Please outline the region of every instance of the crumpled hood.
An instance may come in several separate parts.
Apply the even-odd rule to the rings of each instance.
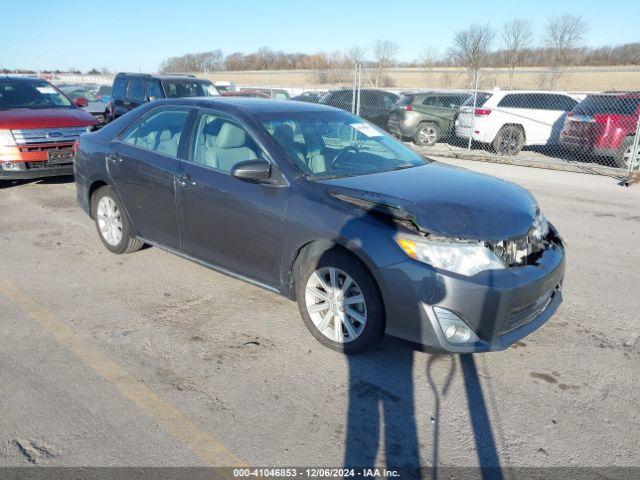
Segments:
[[[97,122],[93,116],[84,110],[77,108],[40,108],[36,109],[22,108],[17,109],[0,110],[0,129],[26,129],[49,128],[57,128],[95,125]]]
[[[329,193],[344,200],[354,199],[368,205],[370,201],[381,209],[410,217],[423,232],[457,238],[491,241],[501,241],[524,235],[529,231],[538,211],[537,203],[528,191],[514,183],[460,168],[433,162],[424,166],[376,174],[320,181]]]

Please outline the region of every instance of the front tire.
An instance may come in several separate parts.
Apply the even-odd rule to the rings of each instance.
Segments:
[[[359,260],[347,253],[337,250],[330,250],[313,259],[301,268],[296,277],[296,296],[300,312],[306,327],[319,342],[332,349],[349,355],[361,353],[375,347],[381,340],[384,330],[385,318],[382,298],[374,279]]]
[[[122,203],[112,188],[107,185],[96,190],[92,197],[92,216],[95,222],[97,231],[100,238],[105,247],[110,251],[117,254],[130,253],[139,250],[145,244],[140,240],[130,235],[131,229],[131,225],[123,208]]]
[[[525,140],[524,132],[520,126],[512,125],[505,125],[500,129],[493,142],[494,151],[499,155],[504,156],[515,156],[522,150]]]

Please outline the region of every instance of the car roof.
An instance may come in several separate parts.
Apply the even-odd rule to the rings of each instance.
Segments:
[[[313,112],[321,112],[344,111],[327,105],[287,100],[279,100],[262,98],[233,96],[217,96],[215,97],[187,97],[155,100],[152,105],[180,105],[196,107],[217,108],[232,112],[239,112],[247,114],[266,113]]]
[[[135,77],[150,78],[162,80],[187,80],[194,81],[209,82],[208,79],[199,78],[194,75],[186,74],[155,74],[133,73],[121,72],[116,74],[116,77]]]
[[[23,82],[23,83],[44,82],[49,83],[48,81],[40,78],[34,77],[7,76],[6,75],[4,76],[0,76],[0,81]]]

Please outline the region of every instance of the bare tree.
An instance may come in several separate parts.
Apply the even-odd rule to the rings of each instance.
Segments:
[[[372,85],[376,87],[380,86],[385,70],[395,64],[395,58],[399,51],[399,47],[398,44],[390,40],[375,40],[373,47],[373,54],[375,62],[375,74],[374,79],[371,80]]]
[[[561,16],[549,18],[545,30],[545,43],[552,51],[552,65],[556,67],[569,65],[571,54],[580,46],[588,27],[586,22],[581,15],[574,15],[566,14]]]
[[[529,20],[519,19],[515,19],[504,24],[501,35],[502,39],[502,45],[505,51],[507,65],[509,69],[509,88],[512,88],[514,72],[515,68],[520,64],[523,50],[529,47],[533,38],[532,24]]]
[[[368,48],[356,45],[349,49],[346,55],[349,60],[354,64],[362,64],[365,60]]]
[[[420,54],[417,64],[424,69],[424,78],[428,86],[432,79],[432,70],[433,68],[440,58],[438,51],[434,46],[428,45]]]
[[[473,25],[465,30],[459,31],[455,34],[453,44],[450,51],[453,61],[463,66],[467,69],[470,80],[480,69],[489,66],[491,55],[491,50],[495,36],[495,32],[488,25]]]

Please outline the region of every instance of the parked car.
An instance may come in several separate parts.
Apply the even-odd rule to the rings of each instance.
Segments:
[[[260,92],[264,94],[269,98],[272,98],[280,100],[286,100],[290,99],[290,95],[286,90],[282,89],[260,88],[244,87],[240,89],[241,92],[245,91],[254,92]]]
[[[453,134],[455,118],[461,105],[472,95],[468,92],[404,92],[397,101],[388,123],[388,130],[400,138],[410,138],[419,146],[432,146],[443,139],[449,138]]]
[[[585,95],[556,92],[534,91],[505,91],[495,90],[478,92],[475,109],[473,96],[461,106],[456,123],[455,132],[457,136],[467,140],[471,136],[474,141],[492,145],[495,152],[499,155],[517,155],[524,146],[543,145],[557,145],[567,112],[572,110]]]
[[[327,92],[310,91],[304,92],[291,98],[292,100],[313,103],[319,103],[321,98]]]
[[[610,157],[614,159],[616,166],[628,169],[634,138],[637,130],[640,113],[640,93],[634,92],[624,93],[590,95],[576,106],[567,116],[560,138],[561,145],[574,151]]]
[[[34,78],[6,77],[0,78],[0,180],[39,178],[58,175],[69,175],[73,173],[73,145],[80,135],[85,133],[98,123],[94,117],[78,107],[58,89],[44,80]]]
[[[99,123],[105,123],[105,107],[94,94],[85,88],[75,85],[64,84],[66,85],[58,85],[58,88],[68,97],[79,106],[91,114],[97,119]]]
[[[112,90],[112,98],[106,110],[106,120],[110,121],[147,102],[163,98],[198,97],[219,96],[218,91],[210,81],[196,78],[192,75],[156,75],[129,73],[118,73],[114,79]]]
[[[388,122],[395,104],[399,98],[396,94],[382,90],[365,88],[360,90],[360,107],[359,116],[384,129],[388,129]],[[329,90],[321,99],[320,103],[342,109],[349,112],[352,111],[353,99],[353,89],[346,89]]]
[[[242,90],[238,91],[223,91],[220,96],[231,97],[241,97],[262,98],[266,98],[268,99],[272,97],[268,94],[260,91],[252,90]]]
[[[110,102],[111,98],[112,86],[110,85],[101,85],[98,89],[95,95],[98,100],[103,103],[107,104]]]
[[[297,300],[303,321],[315,338],[328,347],[351,354],[374,347],[385,333],[441,351],[471,352],[503,349],[547,322],[560,303],[565,264],[564,247],[554,227],[546,221],[532,195],[514,183],[424,159],[392,137],[354,115],[324,105],[260,99],[199,99],[161,100],[145,105],[98,131],[81,137],[76,160],[77,201],[96,223],[97,232],[105,247],[113,253],[133,252],[148,243]]]

